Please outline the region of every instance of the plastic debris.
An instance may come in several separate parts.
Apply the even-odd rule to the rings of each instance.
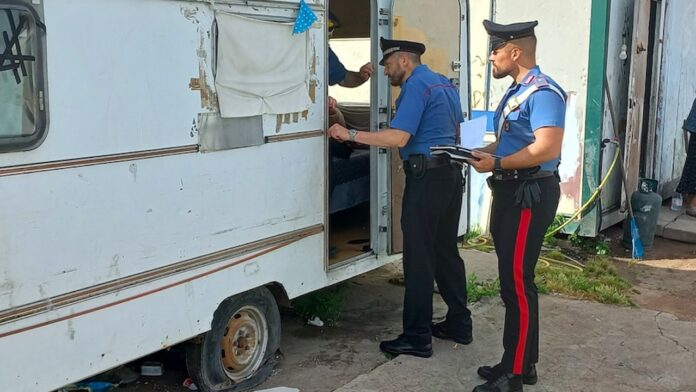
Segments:
[[[183,381],[182,385],[190,390],[194,391],[198,390],[198,388],[191,378],[187,378]]]
[[[309,319],[308,318],[307,324],[313,326],[319,327],[323,327],[324,325],[324,323],[319,317],[315,316]]]
[[[163,364],[160,362],[144,362],[141,366],[141,375],[146,376],[161,376],[163,373]]]

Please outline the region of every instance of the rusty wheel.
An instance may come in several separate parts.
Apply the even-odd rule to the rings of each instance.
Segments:
[[[221,361],[226,373],[230,379],[236,382],[247,378],[261,366],[268,341],[268,328],[266,320],[262,312],[254,306],[245,306],[230,318],[220,343],[221,349]]]
[[[248,391],[262,382],[271,375],[275,361],[274,355],[280,346],[281,321],[278,308],[273,296],[267,288],[260,287],[223,300],[214,314],[210,330],[199,340],[193,341],[187,347],[187,364],[190,374],[201,392],[237,392]]]

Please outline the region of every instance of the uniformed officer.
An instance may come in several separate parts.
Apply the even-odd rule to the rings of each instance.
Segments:
[[[534,277],[535,268],[546,230],[554,219],[560,195],[558,170],[564,127],[566,95],[559,85],[549,77],[542,73],[535,60],[536,40],[534,31],[537,21],[505,25],[484,21],[484,26],[490,36],[490,59],[494,78],[498,79],[510,76],[514,81],[504,95],[495,113],[494,122],[497,127],[497,141],[473,154],[478,159],[468,161],[479,172],[492,172],[489,182],[493,197],[490,227],[497,255],[502,297],[505,304],[505,319],[503,343],[504,351],[500,364],[480,367],[477,373],[488,382],[475,388],[473,392],[495,392],[522,391],[523,383],[534,384],[537,380],[535,365],[538,361],[538,300]],[[495,158],[487,153],[492,153],[503,158]]]
[[[402,87],[396,103],[396,112],[389,128],[374,132],[360,132],[347,129],[337,124],[329,128],[329,136],[335,139],[385,147],[399,147],[406,175],[401,224],[404,236],[404,251],[403,260],[405,284],[403,319],[403,334],[393,340],[380,342],[380,350],[394,355],[405,354],[426,357],[432,356],[431,336],[467,344],[472,341],[472,327],[471,314],[467,307],[465,268],[457,247],[457,230],[462,200],[463,180],[460,166],[444,157],[431,157],[429,147],[438,144],[454,144],[460,123],[463,119],[458,89],[447,78],[432,71],[419,60],[426,48],[422,43],[385,39],[380,40],[383,58],[380,62],[392,85]],[[446,320],[432,325],[432,306],[433,278],[437,282],[439,290],[448,307]]]

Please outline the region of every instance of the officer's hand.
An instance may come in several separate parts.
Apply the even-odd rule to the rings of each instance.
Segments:
[[[328,101],[327,101],[329,110],[332,110],[336,108],[337,103],[336,99],[330,96],[328,96]]]
[[[472,150],[472,154],[476,159],[467,159],[467,161],[477,172],[482,173],[489,172],[493,171],[495,163],[493,157],[489,154],[481,152],[476,150]]]
[[[367,81],[370,78],[374,71],[372,64],[368,62],[360,68],[359,72],[360,76],[363,81]]]
[[[348,141],[349,139],[349,135],[347,129],[339,124],[334,124],[329,128],[328,132],[328,136],[336,140],[341,141]]]

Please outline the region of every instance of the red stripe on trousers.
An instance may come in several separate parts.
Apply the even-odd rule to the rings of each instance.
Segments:
[[[529,228],[531,220],[531,208],[522,209],[517,235],[514,254],[513,265],[513,276],[516,295],[518,300],[519,318],[519,330],[518,343],[516,349],[513,366],[513,374],[521,376],[523,364],[529,324],[529,311],[524,284],[524,265],[525,247]]]

